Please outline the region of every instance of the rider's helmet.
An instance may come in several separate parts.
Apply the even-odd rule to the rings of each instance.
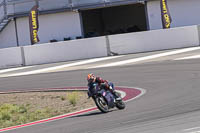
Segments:
[[[89,83],[90,82],[94,81],[95,76],[93,75],[95,74],[91,73],[87,75],[87,79]]]

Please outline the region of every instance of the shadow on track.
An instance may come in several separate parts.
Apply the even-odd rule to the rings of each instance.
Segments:
[[[85,114],[75,116],[69,117],[72,118],[77,118],[90,116],[94,116],[107,114],[118,110],[111,110],[107,113],[97,112],[93,112]]]
[[[89,116],[100,115],[104,114],[106,113],[98,112],[94,112],[86,114],[85,114],[69,117],[72,118],[85,117]]]

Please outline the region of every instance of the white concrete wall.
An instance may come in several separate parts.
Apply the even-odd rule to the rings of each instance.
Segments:
[[[0,32],[0,48],[16,47],[17,45],[16,37],[15,28],[14,21],[10,21],[8,25],[4,28],[2,32]]]
[[[197,26],[187,26],[189,27],[173,28],[165,30],[161,29],[162,30],[156,30],[144,32],[133,33],[116,35],[109,36],[109,40],[111,49],[111,51],[116,53],[123,54],[133,53],[144,52],[160,50],[189,47],[195,46],[199,46],[199,37],[198,30]]]
[[[200,30],[200,26],[190,26],[186,27],[174,28],[163,30],[155,30],[151,31],[123,34],[108,36],[110,44],[111,51],[121,54],[144,52],[160,50],[178,48],[190,47],[195,46],[199,46]],[[107,56],[107,52],[106,37],[98,37],[94,38],[75,40],[62,42],[41,44],[41,45],[24,46],[25,65],[30,65],[50,63],[57,62],[82,59],[90,58]],[[24,58],[22,57],[20,47],[0,49],[0,68],[5,67],[13,66],[17,66],[22,64]]]
[[[183,26],[196,25],[200,24],[200,19],[199,15],[200,9],[200,1],[198,0],[168,0],[168,5],[172,19],[172,27],[178,27]],[[151,30],[158,29],[162,29],[161,15],[160,6],[160,0],[156,0],[154,1],[148,1],[147,4],[148,13],[149,25]]]
[[[57,62],[73,60],[81,59],[98,57],[107,56],[106,41],[105,37],[98,37],[96,38],[84,39],[68,41],[64,42],[51,43],[43,44],[39,45],[27,46],[24,47],[25,59],[25,64],[27,65],[31,65],[40,64]]]
[[[5,68],[13,66],[20,66],[22,65],[22,61],[21,50],[19,47],[13,47],[15,48],[10,48],[0,49],[0,68]]]
[[[75,38],[76,36],[80,36],[82,35],[81,28],[79,13],[77,12],[63,12],[61,13],[49,14],[43,15],[39,15],[39,31],[38,33],[40,41],[39,43],[46,43],[53,39],[55,39],[61,41],[66,37],[70,37]],[[18,18],[17,20],[17,24],[19,40],[19,45],[22,46],[29,45],[31,44],[30,40],[29,21],[28,17],[24,17],[22,18]]]

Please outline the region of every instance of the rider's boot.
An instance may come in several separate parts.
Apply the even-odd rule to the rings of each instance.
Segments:
[[[109,88],[112,93],[114,96],[116,101],[122,100],[120,96],[119,96],[111,84],[109,87]]]
[[[116,100],[117,101],[118,101],[122,100],[120,96],[119,97],[117,93],[114,89],[113,93]]]

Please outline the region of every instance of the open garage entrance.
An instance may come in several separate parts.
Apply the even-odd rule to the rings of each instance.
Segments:
[[[126,33],[142,31],[146,31],[147,29],[147,22],[146,17],[145,4],[141,3],[129,5],[102,8],[86,10],[82,10],[81,13],[83,26],[84,34],[85,37],[91,37],[107,35],[111,35],[115,34]]]

